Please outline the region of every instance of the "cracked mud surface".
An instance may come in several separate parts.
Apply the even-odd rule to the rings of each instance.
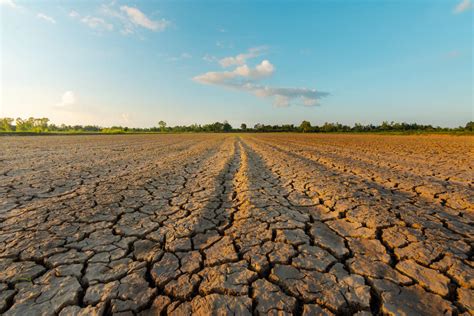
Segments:
[[[446,136],[258,135],[165,135],[12,137],[0,139],[0,313],[7,315],[233,315],[285,315],[368,315],[373,314],[404,315],[472,315],[474,311],[474,266],[473,262],[474,212],[472,138]]]

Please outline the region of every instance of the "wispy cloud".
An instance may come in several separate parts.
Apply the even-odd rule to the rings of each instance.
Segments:
[[[0,4],[1,6],[5,6],[15,9],[20,8],[13,0],[0,0]]]
[[[138,9],[133,7],[125,6],[121,6],[120,9],[121,11],[125,12],[128,17],[133,24],[137,25],[150,30],[155,31],[162,31],[169,26],[170,22],[165,19],[155,21],[150,19],[142,12]]]
[[[56,24],[55,18],[54,20],[53,18],[42,13],[38,13],[37,16],[37,18],[41,19],[53,24]]]
[[[255,47],[251,48],[245,53],[239,54],[235,56],[226,57],[220,60],[219,61],[220,65],[224,67],[227,67],[237,65],[241,65],[245,64],[248,59],[254,58],[260,56],[267,50],[267,46],[258,46],[260,47]]]
[[[268,60],[263,60],[253,68],[248,66],[246,62],[261,55],[266,48],[260,47],[258,48],[249,49],[247,53],[243,53],[236,56],[223,58],[218,63],[223,67],[236,66],[234,70],[228,71],[218,71],[208,72],[194,77],[193,81],[203,84],[220,86],[253,94],[258,97],[272,99],[274,107],[286,107],[292,104],[300,104],[306,106],[314,106],[318,104],[318,100],[329,95],[329,93],[317,91],[316,89],[285,87],[272,87],[268,85],[262,85],[257,82],[274,74],[275,70],[275,66]]]
[[[167,58],[166,60],[169,61],[173,62],[181,60],[190,59],[192,58],[192,55],[190,53],[184,52],[177,56],[172,56]]]
[[[165,30],[171,23],[171,22],[163,18],[159,20],[154,20],[150,18],[144,13],[137,8],[124,5],[119,7],[118,8],[114,1],[113,3],[101,5],[96,16],[89,15],[81,16],[81,14],[73,10],[68,14],[72,19],[77,19],[84,24],[93,29],[100,30],[106,30],[110,31],[118,29],[124,35],[134,34],[137,33],[138,29],[145,29],[157,32]]]
[[[113,24],[108,22],[102,18],[88,15],[83,17],[76,11],[72,10],[68,15],[70,17],[74,19],[77,19],[82,23],[92,29],[94,29],[100,31],[104,30],[111,31],[115,28]]]
[[[273,87],[265,86],[251,85],[245,88],[248,89],[256,95],[260,97],[274,97],[274,105],[278,107],[287,107],[294,101],[301,104],[305,106],[314,106],[318,104],[318,99],[329,96],[329,92],[321,92],[314,89],[303,88]]]
[[[228,42],[229,41],[225,41],[219,40],[221,41],[216,41],[216,46],[223,49],[230,49],[234,48],[234,43],[230,41]]]
[[[331,95],[327,92],[317,91],[316,89],[285,87],[273,87],[266,85],[261,85],[250,82],[222,81],[218,83],[214,83],[228,88],[251,93],[258,97],[265,98],[271,98],[274,106],[277,107],[287,107],[293,104],[297,104],[310,107],[318,105],[319,99]]]
[[[113,24],[106,22],[104,19],[92,16],[86,16],[82,18],[81,17],[81,22],[93,29],[104,29],[110,31],[112,31],[114,28]]]
[[[458,14],[466,11],[472,8],[472,5],[470,0],[461,0],[461,2],[457,4],[453,11],[454,14]]]

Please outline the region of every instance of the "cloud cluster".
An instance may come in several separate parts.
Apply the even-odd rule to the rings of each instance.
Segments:
[[[212,72],[208,72],[198,76],[194,77],[194,80],[200,83],[207,84],[225,85],[228,80],[238,78],[259,79],[273,74],[275,68],[268,60],[264,60],[254,68],[250,68],[249,66],[245,65],[240,66],[236,68],[232,71]]]
[[[37,18],[41,20],[52,24],[56,24],[56,20],[52,17],[42,12],[38,12],[26,6],[17,5],[16,0],[0,0],[0,7],[6,7],[11,9],[16,10],[24,14],[29,14],[27,15],[34,16],[35,14],[36,18]]]
[[[314,89],[285,87],[273,87],[256,83],[262,79],[273,75],[275,71],[275,67],[270,61],[266,59],[262,61],[254,67],[248,66],[246,61],[260,56],[266,52],[266,47],[262,46],[249,49],[246,53],[220,59],[218,62],[223,68],[227,68],[231,66],[235,66],[234,70],[214,71],[195,76],[193,80],[199,83],[204,84],[220,86],[250,93],[258,97],[272,99],[274,107],[287,107],[293,104],[300,104],[306,106],[314,106],[318,104],[318,100],[329,95],[327,92],[321,92]],[[209,59],[206,61],[212,61],[215,59]]]
[[[69,13],[69,17],[79,20],[82,23],[93,29],[100,31],[111,31],[118,29],[124,35],[136,33],[139,29],[145,29],[156,32],[164,31],[171,23],[166,19],[154,20],[150,18],[144,13],[137,8],[125,5],[118,7],[113,3],[108,5],[101,5],[99,12],[99,16],[95,16],[87,15],[83,16],[74,10]]]

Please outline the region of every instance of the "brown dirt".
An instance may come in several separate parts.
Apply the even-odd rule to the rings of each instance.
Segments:
[[[473,239],[474,235],[473,152],[474,138],[465,136],[294,135],[290,134],[127,135],[93,136],[5,137],[0,139],[0,313],[7,315],[160,315],[299,314],[308,315],[357,314],[428,315],[473,313],[474,289]]]

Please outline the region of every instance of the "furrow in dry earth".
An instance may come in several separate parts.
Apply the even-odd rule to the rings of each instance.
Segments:
[[[329,315],[470,314],[474,309],[473,222],[471,143],[466,138],[429,136],[424,138],[380,136],[240,134],[134,135],[2,138],[0,145],[0,313],[7,315],[196,315],[223,314],[252,315]]]

